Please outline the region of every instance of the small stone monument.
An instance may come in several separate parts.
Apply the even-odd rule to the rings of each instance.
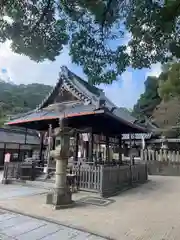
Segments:
[[[52,204],[56,210],[57,209],[64,208],[72,206],[72,202],[73,204],[71,193],[69,188],[67,184],[66,176],[66,172],[69,154],[69,143],[72,130],[69,128],[65,126],[65,119],[61,119],[63,120],[60,120],[60,127],[55,129],[54,134],[56,136],[60,137],[60,145],[58,145],[55,149],[50,152],[51,155],[56,162],[55,182],[55,186],[53,190],[48,193],[47,196],[46,203],[48,204]]]

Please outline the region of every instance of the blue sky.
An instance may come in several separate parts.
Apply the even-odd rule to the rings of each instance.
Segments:
[[[1,68],[0,76],[6,80],[10,76],[10,80],[18,84],[22,83],[27,84],[34,82],[47,84],[54,85],[57,81],[61,65],[65,65],[73,71],[79,76],[84,77],[83,73],[80,67],[78,67],[71,63],[71,60],[68,54],[68,50],[66,48],[61,55],[57,57],[56,61],[54,62],[45,61],[45,62],[39,64],[32,61],[27,57],[13,53],[10,49],[10,42],[5,43],[0,45],[0,70]],[[114,81],[112,85],[105,85],[101,84],[99,87],[103,89],[108,97],[116,104],[123,107],[132,108],[136,102],[140,95],[144,90],[144,82],[147,76],[150,75],[158,76],[161,69],[159,64],[155,64],[157,65],[153,65],[151,69],[134,70],[130,68],[119,77],[118,81]]]

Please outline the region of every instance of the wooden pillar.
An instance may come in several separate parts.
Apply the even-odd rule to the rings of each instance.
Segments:
[[[106,136],[106,160],[107,162],[110,161],[109,156],[110,158],[109,149],[109,136]]]
[[[89,141],[87,141],[85,142],[85,146],[86,150],[85,148],[85,154],[86,152],[85,158],[88,159],[89,153]]]
[[[18,154],[18,162],[20,159],[19,160],[20,157],[21,145],[19,143]]]
[[[118,139],[119,141],[119,164],[122,164],[122,135],[120,135]]]
[[[27,129],[26,127],[25,134],[25,138],[24,143],[26,146],[27,140]],[[23,161],[25,159],[26,153],[25,151],[23,155]]]
[[[75,152],[74,161],[77,162],[78,161],[78,157],[79,145],[79,133],[76,133],[75,138]]]
[[[40,161],[42,165],[43,168],[44,166],[44,161],[45,159],[43,157],[43,153],[42,155],[43,151],[44,143],[43,145],[44,137],[44,133],[42,132],[40,132],[40,146],[39,155]]]
[[[25,136],[25,140],[24,144],[26,145],[27,141],[27,129],[26,127]]]
[[[51,159],[50,152],[52,149],[52,126],[53,125],[49,124],[48,135],[48,148],[47,152],[48,150],[47,159],[47,170],[48,172],[51,163]]]
[[[5,162],[4,162],[6,151],[6,144],[4,143],[3,156],[3,166]]]
[[[56,139],[53,135],[52,140],[52,149],[54,150],[55,149]]]
[[[130,154],[130,161],[131,165],[134,165],[134,160],[132,154],[132,136],[133,135],[129,134],[130,146],[130,152],[129,150]]]
[[[89,155],[88,159],[90,159],[87,161],[92,162],[93,162],[93,152],[94,140],[94,136],[92,131],[91,130],[90,136],[89,149]]]

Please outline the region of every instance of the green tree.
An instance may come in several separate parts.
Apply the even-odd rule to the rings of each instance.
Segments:
[[[152,116],[153,111],[156,107],[161,101],[161,98],[159,97],[158,90],[158,78],[148,76],[145,82],[145,91],[140,97],[136,104],[134,106],[133,110],[133,114],[141,121],[145,120],[146,117],[149,117],[148,118]]]
[[[35,109],[42,101],[47,95],[51,91],[52,87],[47,85],[40,84],[36,84],[22,85],[24,84],[18,85],[12,84],[1,81],[0,82],[0,121],[4,122],[4,119],[6,119],[8,114],[9,115],[13,115],[14,114],[26,112]]]
[[[173,97],[180,97],[180,63],[174,63],[169,67],[168,71],[165,72],[163,76],[162,73],[159,78],[159,94],[162,99],[167,100]]]
[[[129,66],[136,68],[149,67],[152,63],[163,62],[170,58],[180,58],[180,42],[179,25],[180,5],[179,0],[154,1],[150,0],[100,0],[96,1],[88,0],[30,0],[26,1],[12,0],[7,0],[0,3],[0,43],[10,39],[12,42],[11,46],[14,52],[27,55],[32,59],[36,61],[53,60],[61,53],[63,46],[68,45],[70,49],[70,54],[74,63],[82,66],[85,73],[93,84],[102,82],[106,83],[110,83]],[[132,37],[128,45],[122,44],[122,40],[128,31]]]
[[[132,63],[133,67],[149,67],[153,63],[161,62],[162,63],[166,62],[167,60],[180,57],[180,30],[179,26],[180,6],[180,0],[153,1],[145,0],[144,1],[138,0],[130,1],[130,5],[127,11],[126,24],[127,29],[132,33],[132,39],[129,44],[131,48],[132,59]]]

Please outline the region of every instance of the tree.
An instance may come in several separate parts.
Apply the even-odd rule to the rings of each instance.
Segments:
[[[158,90],[158,78],[148,76],[145,82],[145,92],[142,94],[137,102],[134,106],[133,110],[133,114],[141,121],[145,120],[145,117],[149,117],[148,118],[152,116],[153,111],[156,107],[161,101],[161,98],[159,97]]]
[[[52,89],[52,87],[50,86],[41,84],[17,85],[0,81],[0,121],[4,122],[4,120],[7,116],[8,115],[13,115],[15,114],[27,112],[36,108],[49,93]]]
[[[35,61],[54,60],[61,53],[63,46],[68,45],[70,49],[70,54],[74,63],[81,65],[90,82],[94,84],[105,83],[110,83],[129,66],[136,68],[149,67],[152,63],[163,62],[170,58],[180,58],[180,42],[179,25],[180,5],[179,0],[154,1],[150,0],[100,0],[96,1],[88,0],[29,0],[25,1],[15,0],[2,0],[0,4],[1,15],[0,22],[0,42],[7,40],[12,40],[11,46],[14,52],[27,55]],[[122,44],[122,40],[128,31],[132,37],[128,44]]]
[[[139,120],[143,120],[147,117],[154,123],[159,127],[162,134],[168,137],[176,137],[180,136],[179,123],[180,125],[180,66],[180,62],[172,62],[162,66],[162,71],[158,78],[154,77],[148,77],[145,83],[145,91],[140,97],[138,101],[134,106],[133,113],[137,116]]]
[[[180,63],[173,63],[165,73],[160,75],[159,80],[160,81],[159,86],[159,94],[162,99],[167,100],[168,100],[173,97],[180,97]]]
[[[135,0],[131,1],[131,5],[127,11],[126,26],[132,35],[132,39],[129,44],[131,48],[131,52],[132,56],[131,58],[133,67],[149,67],[153,63],[161,62],[162,63],[166,62],[167,60],[180,57],[180,30],[179,26],[180,6],[180,0],[153,1],[145,0],[143,1],[139,0]]]
[[[171,98],[167,101],[161,101],[161,102],[154,110],[152,114],[152,117],[157,126],[159,126],[162,132],[162,134],[168,137],[175,137],[180,136],[179,126],[180,122],[180,100],[177,98]]]

